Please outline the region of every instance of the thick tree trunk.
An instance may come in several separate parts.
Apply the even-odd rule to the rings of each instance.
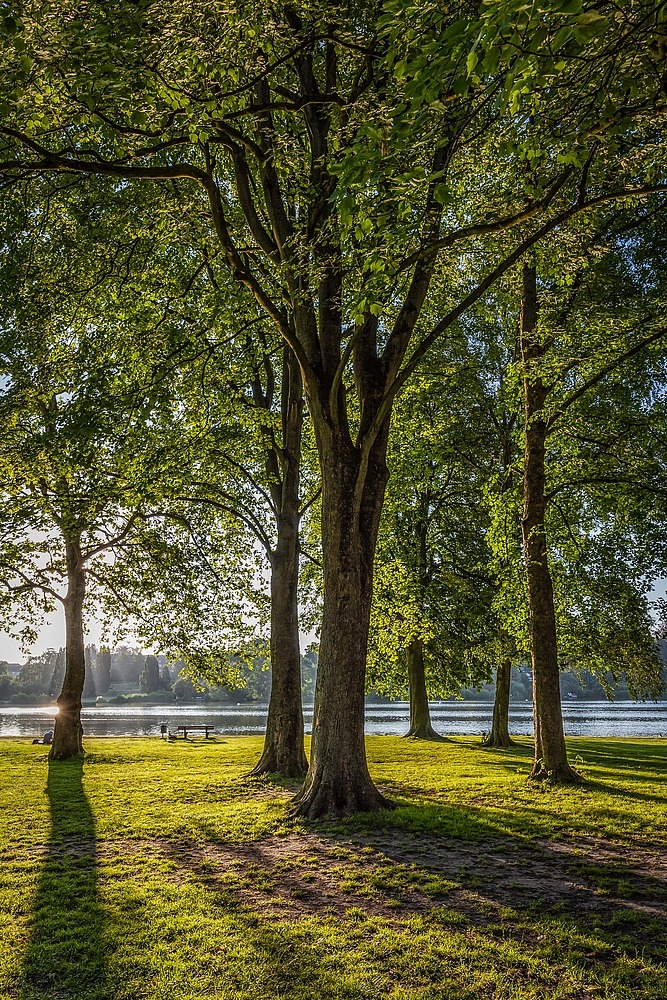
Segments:
[[[68,588],[64,603],[66,634],[65,675],[61,692],[57,699],[58,713],[56,717],[53,741],[49,755],[49,760],[67,760],[83,755],[81,715],[81,702],[85,679],[85,654],[83,624],[83,608],[86,584],[84,566],[79,539],[66,541],[66,560],[68,580]]]
[[[533,336],[537,322],[536,268],[527,266],[523,270],[523,291],[521,325],[521,347],[524,366],[525,420],[524,499],[522,532],[527,579],[530,617],[530,638],[533,679],[535,742],[535,756],[531,777],[565,783],[580,780],[568,763],[563,728],[560,694],[556,623],[552,580],[549,567],[545,523],[545,460],[546,426],[544,407],[548,391],[541,378],[531,375],[531,363],[542,355],[543,347]]]
[[[511,663],[510,659],[503,659],[498,665],[496,673],[496,681],[492,728],[490,733],[484,741],[484,746],[498,748],[506,748],[515,745],[509,734],[509,703],[510,697]]]
[[[332,435],[319,442],[323,478],[322,525],[324,588],[324,606],[316,687],[310,767],[302,790],[295,800],[295,814],[313,819],[330,813],[340,815],[390,806],[373,783],[367,767],[364,737],[366,655],[373,581],[373,560],[387,476],[383,449],[364,474],[357,449],[343,441],[343,433],[336,441]]]
[[[409,644],[406,653],[409,684],[410,708],[410,728],[405,738],[410,738],[434,741],[441,741],[445,739],[432,728],[426,685],[423,650],[423,643],[421,639],[416,639]]]
[[[291,349],[284,347],[282,416],[283,420],[283,436],[280,469],[275,449],[268,454],[267,469],[274,479],[273,496],[277,511],[277,541],[275,550],[271,554],[271,654],[272,684],[263,754],[251,774],[277,773],[285,777],[304,777],[309,765],[305,754],[301,686],[298,604],[299,556],[299,498],[301,439],[303,416],[303,399],[301,373]]]

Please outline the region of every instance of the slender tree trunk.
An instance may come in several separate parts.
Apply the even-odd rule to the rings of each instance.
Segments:
[[[405,738],[411,738],[437,741],[443,738],[432,728],[425,675],[423,639],[418,638],[410,642],[406,651],[410,705],[410,728]],[[417,521],[416,532],[418,567],[418,589],[420,605],[423,611],[424,597],[428,583],[428,567],[427,546],[429,497],[425,494],[420,497],[421,510]]]
[[[497,667],[492,729],[488,737],[484,742],[486,747],[505,748],[515,745],[509,734],[509,712],[511,669],[511,662],[509,658],[503,658]]]
[[[499,661],[497,666],[493,716],[491,732],[483,744],[488,747],[507,748],[515,745],[509,734],[509,709],[511,678],[511,659],[507,652],[514,644],[510,639],[501,622],[499,630]],[[501,498],[505,496],[512,489],[514,477],[513,467],[516,458],[513,437],[513,431],[516,420],[515,415],[503,414],[501,425],[502,429],[502,470],[503,474],[500,485]],[[521,525],[518,514],[512,514],[512,527],[521,545]],[[505,557],[501,557],[503,571],[507,570],[509,560]],[[520,349],[519,337],[515,349],[515,361]]]
[[[49,760],[67,760],[83,755],[81,716],[81,705],[85,676],[85,654],[83,624],[83,608],[86,584],[84,566],[79,538],[66,541],[66,557],[68,588],[64,603],[66,634],[65,661],[65,675],[61,692],[57,699],[58,713],[56,717],[53,741],[49,755]]]
[[[271,586],[271,652],[272,684],[264,746],[261,758],[251,773],[256,775],[266,773],[278,773],[285,777],[304,777],[308,764],[304,749],[304,731],[301,696],[301,683],[297,596],[298,570],[298,532],[286,552],[287,532],[283,533],[272,559]]]
[[[420,638],[409,643],[406,654],[409,684],[410,708],[410,728],[405,738],[410,738],[434,741],[444,740],[432,727],[426,686],[423,650],[423,642]]]
[[[251,774],[278,773],[285,777],[304,777],[309,765],[305,754],[301,686],[298,603],[299,559],[299,499],[301,444],[303,417],[303,395],[301,374],[294,353],[284,345],[282,414],[283,432],[279,461],[276,448],[267,455],[267,470],[274,480],[273,497],[277,512],[277,541],[275,550],[271,554],[271,655],[272,683],[263,754]]]
[[[302,790],[295,800],[295,814],[314,819],[329,813],[343,815],[390,806],[374,784],[367,768],[364,737],[366,656],[373,582],[373,562],[387,475],[385,463],[386,433],[375,460],[363,472],[358,449],[344,440],[345,434],[320,433],[320,455],[323,482],[322,519],[324,606],[316,687],[310,767]]]
[[[542,355],[544,348],[534,337],[538,309],[535,267],[525,266],[523,273],[523,290],[521,324],[521,346],[524,368],[525,420],[524,501],[522,532],[527,579],[530,616],[530,638],[533,678],[535,742],[535,756],[531,777],[566,783],[577,781],[578,776],[568,763],[564,735],[560,695],[556,624],[552,579],[549,568],[545,521],[545,458],[546,424],[544,409],[548,391],[541,378],[531,375],[531,363]]]

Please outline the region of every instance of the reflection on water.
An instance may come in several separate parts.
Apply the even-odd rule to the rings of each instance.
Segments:
[[[267,708],[265,703],[235,705],[103,706],[83,709],[82,719],[86,735],[120,736],[159,735],[162,721],[174,728],[178,725],[211,724],[222,734],[261,734],[265,727]],[[667,737],[667,702],[648,703],[626,702],[583,702],[565,701],[563,706],[566,734],[575,736]],[[488,702],[438,702],[431,705],[433,726],[444,735],[475,735],[488,731],[491,725],[492,704]],[[15,707],[0,707],[0,736],[9,737],[41,736],[45,730],[53,728],[53,708]],[[370,735],[402,735],[408,728],[409,705],[405,702],[366,705],[366,732]],[[510,732],[516,735],[532,735],[532,708],[529,702],[510,706]],[[304,712],[306,731],[310,732],[312,721],[312,706],[306,706]]]

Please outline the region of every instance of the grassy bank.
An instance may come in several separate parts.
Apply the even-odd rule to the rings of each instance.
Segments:
[[[339,1000],[478,1000],[574,1000],[667,997],[667,848],[667,741],[571,739],[571,755],[588,781],[580,788],[566,790],[529,785],[525,779],[531,757],[527,740],[513,751],[488,752],[468,738],[430,746],[382,737],[367,740],[372,775],[397,803],[395,811],[310,827],[288,820],[289,787],[245,776],[260,749],[254,737],[171,745],[155,740],[89,740],[85,763],[47,765],[44,748],[3,740],[0,747],[0,998],[113,998],[258,1000],[332,998]]]

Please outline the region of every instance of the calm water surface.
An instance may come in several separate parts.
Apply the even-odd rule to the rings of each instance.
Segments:
[[[83,709],[83,725],[85,734],[100,736],[132,736],[159,735],[161,722],[166,722],[173,730],[178,725],[211,724],[219,734],[261,734],[265,727],[267,704],[238,705],[136,706],[102,706]],[[667,702],[584,702],[566,701],[562,705],[566,734],[574,736],[667,737]],[[490,730],[493,704],[484,702],[438,702],[431,705],[433,725],[444,735],[477,735]],[[53,708],[0,707],[0,737],[38,737],[53,725]],[[370,735],[403,735],[408,727],[409,705],[404,702],[366,705],[366,733]],[[516,735],[532,735],[532,711],[530,703],[515,704],[510,707],[510,731]],[[310,733],[312,722],[312,705],[304,710],[306,731]]]

